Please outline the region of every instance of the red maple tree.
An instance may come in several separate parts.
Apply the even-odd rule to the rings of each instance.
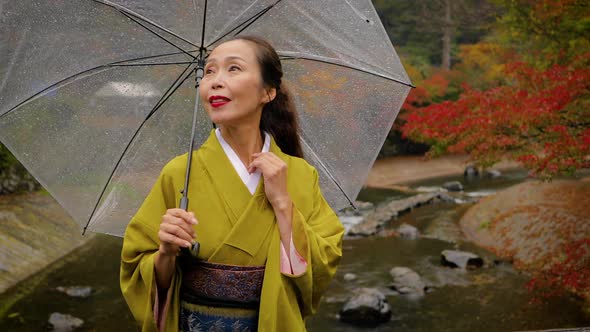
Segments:
[[[590,70],[588,66],[590,54],[584,54],[568,65],[554,65],[545,70],[539,70],[523,62],[515,62],[505,65],[508,84],[482,91],[463,84],[463,92],[457,101],[446,101],[421,108],[414,108],[407,116],[402,132],[405,137],[432,145],[430,156],[446,152],[469,154],[475,162],[485,167],[505,158],[519,161],[536,175],[544,177],[562,173],[571,173],[577,169],[590,167],[590,107],[589,102]]]

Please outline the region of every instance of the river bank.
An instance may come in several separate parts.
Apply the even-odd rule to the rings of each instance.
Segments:
[[[92,238],[93,234],[82,236],[80,227],[51,196],[43,192],[33,192],[20,194],[0,195],[0,244],[0,293],[2,293],[19,282],[41,270],[85,243]]]
[[[405,185],[411,183],[430,179],[463,174],[464,171],[469,162],[468,156],[460,155],[449,155],[431,159],[426,159],[421,156],[408,156],[390,157],[376,160],[371,170],[365,183],[366,187],[374,188],[393,189],[399,189]],[[519,168],[519,164],[511,161],[501,161],[492,168],[502,171],[510,170]]]

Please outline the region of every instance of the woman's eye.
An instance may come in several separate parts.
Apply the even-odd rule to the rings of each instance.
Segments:
[[[241,68],[237,66],[234,65],[229,67],[229,71],[231,71],[235,69],[236,70],[241,70]]]
[[[213,72],[211,69],[206,69],[205,72],[205,74],[209,74]]]

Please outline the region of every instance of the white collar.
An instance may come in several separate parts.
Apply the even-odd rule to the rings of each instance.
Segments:
[[[254,193],[260,179],[261,173],[258,169],[253,173],[249,174],[247,169],[235,152],[228,143],[224,140],[218,127],[215,131],[216,136],[226,155],[232,164],[234,168],[252,195]],[[263,131],[264,135],[264,141],[261,153],[262,152],[268,152],[270,148],[270,135]]]

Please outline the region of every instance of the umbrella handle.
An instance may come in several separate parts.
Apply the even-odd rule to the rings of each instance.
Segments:
[[[192,244],[190,249],[186,248],[181,248],[181,252],[184,254],[192,256],[194,259],[198,259],[199,249],[200,251],[200,246],[199,242],[195,242]],[[187,197],[183,195],[180,200],[179,207],[184,210],[186,211],[188,207],[188,197]]]

